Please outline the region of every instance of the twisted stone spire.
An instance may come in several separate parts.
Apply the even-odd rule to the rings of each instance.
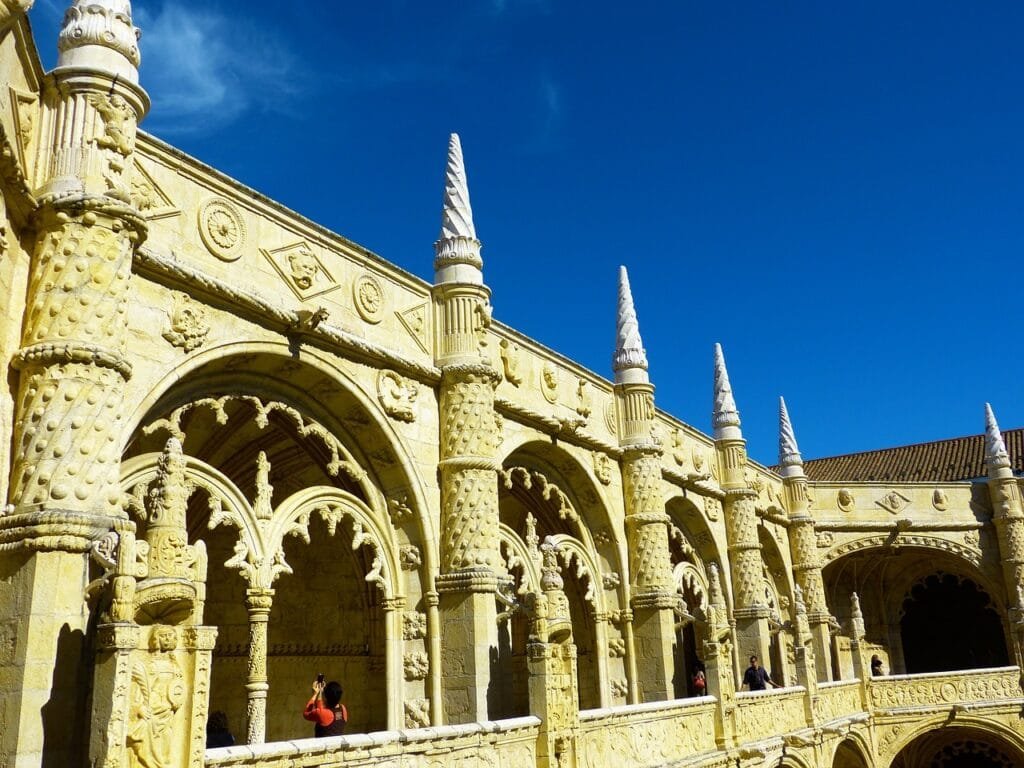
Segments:
[[[133,84],[138,84],[138,69],[141,59],[138,42],[142,32],[133,24],[130,0],[74,0],[66,12],[58,38],[58,68],[83,68],[97,70],[127,79]]]
[[[618,305],[616,343],[612,366],[615,373],[616,383],[623,383],[628,379],[632,381],[647,381],[648,362],[640,334],[637,316],[630,287],[627,270],[623,265],[619,267]]]
[[[985,464],[992,468],[1010,468],[1009,456],[991,405],[987,402],[985,406],[986,422],[985,445]]]
[[[803,461],[797,443],[784,398],[780,396],[779,401],[779,456],[780,474],[785,477],[803,476]]]
[[[740,416],[734,399],[721,345],[717,342],[714,348],[715,352],[714,375],[714,406],[712,422],[713,428],[713,435],[716,440],[735,438],[742,439]]]
[[[481,245],[476,236],[460,139],[457,133],[451,133],[449,143],[440,236],[435,245],[435,279],[437,283],[456,282],[482,283],[482,270]]]

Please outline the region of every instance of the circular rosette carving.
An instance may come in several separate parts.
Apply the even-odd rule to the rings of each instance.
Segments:
[[[356,309],[362,319],[368,323],[377,324],[383,319],[385,307],[385,300],[383,288],[379,280],[368,274],[364,274],[355,279],[353,286],[353,298]]]
[[[200,207],[198,213],[198,228],[203,243],[212,254],[225,261],[235,261],[240,257],[246,238],[246,230],[244,220],[238,208],[226,200],[217,198],[205,201]]]

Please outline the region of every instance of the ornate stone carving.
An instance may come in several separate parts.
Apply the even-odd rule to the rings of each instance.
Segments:
[[[895,490],[890,490],[880,499],[876,501],[876,504],[888,512],[895,515],[904,510],[911,500],[906,496]]]
[[[260,249],[261,254],[273,267],[297,298],[303,301],[329,293],[339,288],[337,281],[308,242],[304,240],[271,250]]]
[[[381,282],[374,275],[364,274],[356,278],[353,283],[353,298],[356,310],[364,321],[371,324],[377,324],[383,319],[385,312],[385,295]]]
[[[615,465],[607,455],[603,453],[593,453],[593,459],[595,475],[602,484],[609,485],[611,482]]]
[[[826,548],[832,546],[835,539],[834,534],[828,531],[821,531],[816,536],[816,546],[819,548]]]
[[[939,511],[945,511],[948,507],[948,497],[945,490],[937,487],[933,492],[931,501],[934,508]]]
[[[721,503],[716,497],[710,496],[706,496],[704,499],[704,511],[709,521],[718,522],[721,512]]]
[[[190,352],[202,346],[210,330],[206,317],[206,310],[202,305],[192,300],[189,295],[179,292],[172,292],[173,306],[170,316],[170,327],[162,334],[163,338],[173,345],[182,349],[186,352]]]
[[[408,611],[403,614],[403,640],[415,640],[425,638],[427,633],[427,623],[425,614],[415,611]]]
[[[175,653],[177,641],[174,629],[170,627],[156,627],[151,635],[151,647],[154,652],[144,661],[135,662],[131,675],[131,696],[128,715],[127,746],[133,758],[132,765],[141,768],[173,768],[174,733],[177,727],[178,714],[186,700],[187,694],[185,679]]]
[[[388,509],[393,525],[397,526],[403,522],[410,519],[415,515],[408,503],[408,497],[403,495],[401,498],[388,498],[387,503]]]
[[[604,411],[604,419],[605,425],[610,435],[615,436],[617,435],[618,427],[615,401],[611,400],[605,404]]]
[[[58,39],[58,49],[62,54],[86,46],[102,46],[118,52],[137,67],[141,60],[138,44],[141,31],[132,24],[130,3],[126,0],[120,0],[116,3],[100,3],[93,0],[76,0],[66,12]]]
[[[591,398],[587,388],[587,383],[584,379],[579,379],[577,384],[576,395],[577,398],[576,411],[583,419],[588,419],[592,411],[591,404]]]
[[[705,453],[698,445],[694,445],[691,452],[692,463],[695,471],[699,473],[704,472],[706,457]]]
[[[401,323],[409,333],[420,348],[426,353],[430,353],[428,338],[428,304],[424,302],[395,313]]]
[[[615,678],[610,681],[610,690],[613,697],[620,698],[625,698],[628,693],[628,681],[624,678]]]
[[[837,494],[837,506],[841,511],[849,513],[855,508],[855,500],[851,491],[846,488],[841,488]]]
[[[425,728],[430,725],[429,712],[429,703],[427,699],[421,698],[406,700],[404,705],[405,711],[405,727],[410,729],[417,728]]]
[[[416,419],[415,405],[419,390],[418,385],[394,372],[389,370],[383,370],[378,373],[377,380],[378,398],[386,414],[399,421],[412,422]]]
[[[540,380],[541,393],[548,402],[552,404],[556,403],[558,399],[559,379],[559,372],[557,367],[549,361],[545,361],[541,371]]]
[[[197,213],[198,228],[202,241],[211,254],[224,261],[235,261],[241,256],[246,240],[246,227],[244,219],[240,211],[233,203],[221,198],[212,198],[201,204]]]
[[[414,571],[422,565],[422,560],[419,548],[414,545],[403,545],[400,549],[400,564],[403,570]]]
[[[519,360],[520,349],[518,345],[503,337],[499,343],[504,379],[517,388],[523,381],[519,368],[520,363]]]
[[[671,452],[673,459],[678,466],[683,466],[686,462],[687,458],[685,448],[685,442],[681,432],[677,427],[671,431]]]
[[[620,637],[618,638],[611,638],[608,642],[608,654],[610,658],[625,658],[625,640]]]
[[[419,651],[409,651],[404,654],[403,660],[403,664],[405,679],[409,681],[425,679],[429,670],[429,662],[426,653]]]

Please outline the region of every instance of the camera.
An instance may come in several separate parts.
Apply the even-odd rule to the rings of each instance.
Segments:
[[[317,683],[322,685],[324,682],[324,674],[320,672],[317,676],[316,681]]]

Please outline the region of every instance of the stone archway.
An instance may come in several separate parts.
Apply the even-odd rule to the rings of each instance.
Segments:
[[[833,757],[832,768],[870,768],[870,764],[861,745],[852,738],[848,738],[839,744]]]
[[[406,453],[359,391],[323,366],[262,354],[248,354],[238,360],[213,359],[152,400],[124,454],[126,468],[146,461],[169,433],[179,438],[192,462],[202,464],[232,488],[228,505],[200,487],[189,503],[189,539],[205,541],[209,555],[206,620],[220,629],[211,678],[211,710],[224,709],[238,741],[306,737],[311,731],[299,716],[317,672],[339,678],[345,688],[352,731],[430,724],[437,688],[437,650],[427,630],[439,624],[425,601],[434,560],[432,537],[424,535],[423,502]],[[253,690],[269,686],[263,706],[254,708]],[[311,592],[321,607],[310,609]]]
[[[891,764],[891,768],[1016,768],[1024,763],[1024,752],[996,733],[976,727],[943,727],[918,736],[900,750]]]

